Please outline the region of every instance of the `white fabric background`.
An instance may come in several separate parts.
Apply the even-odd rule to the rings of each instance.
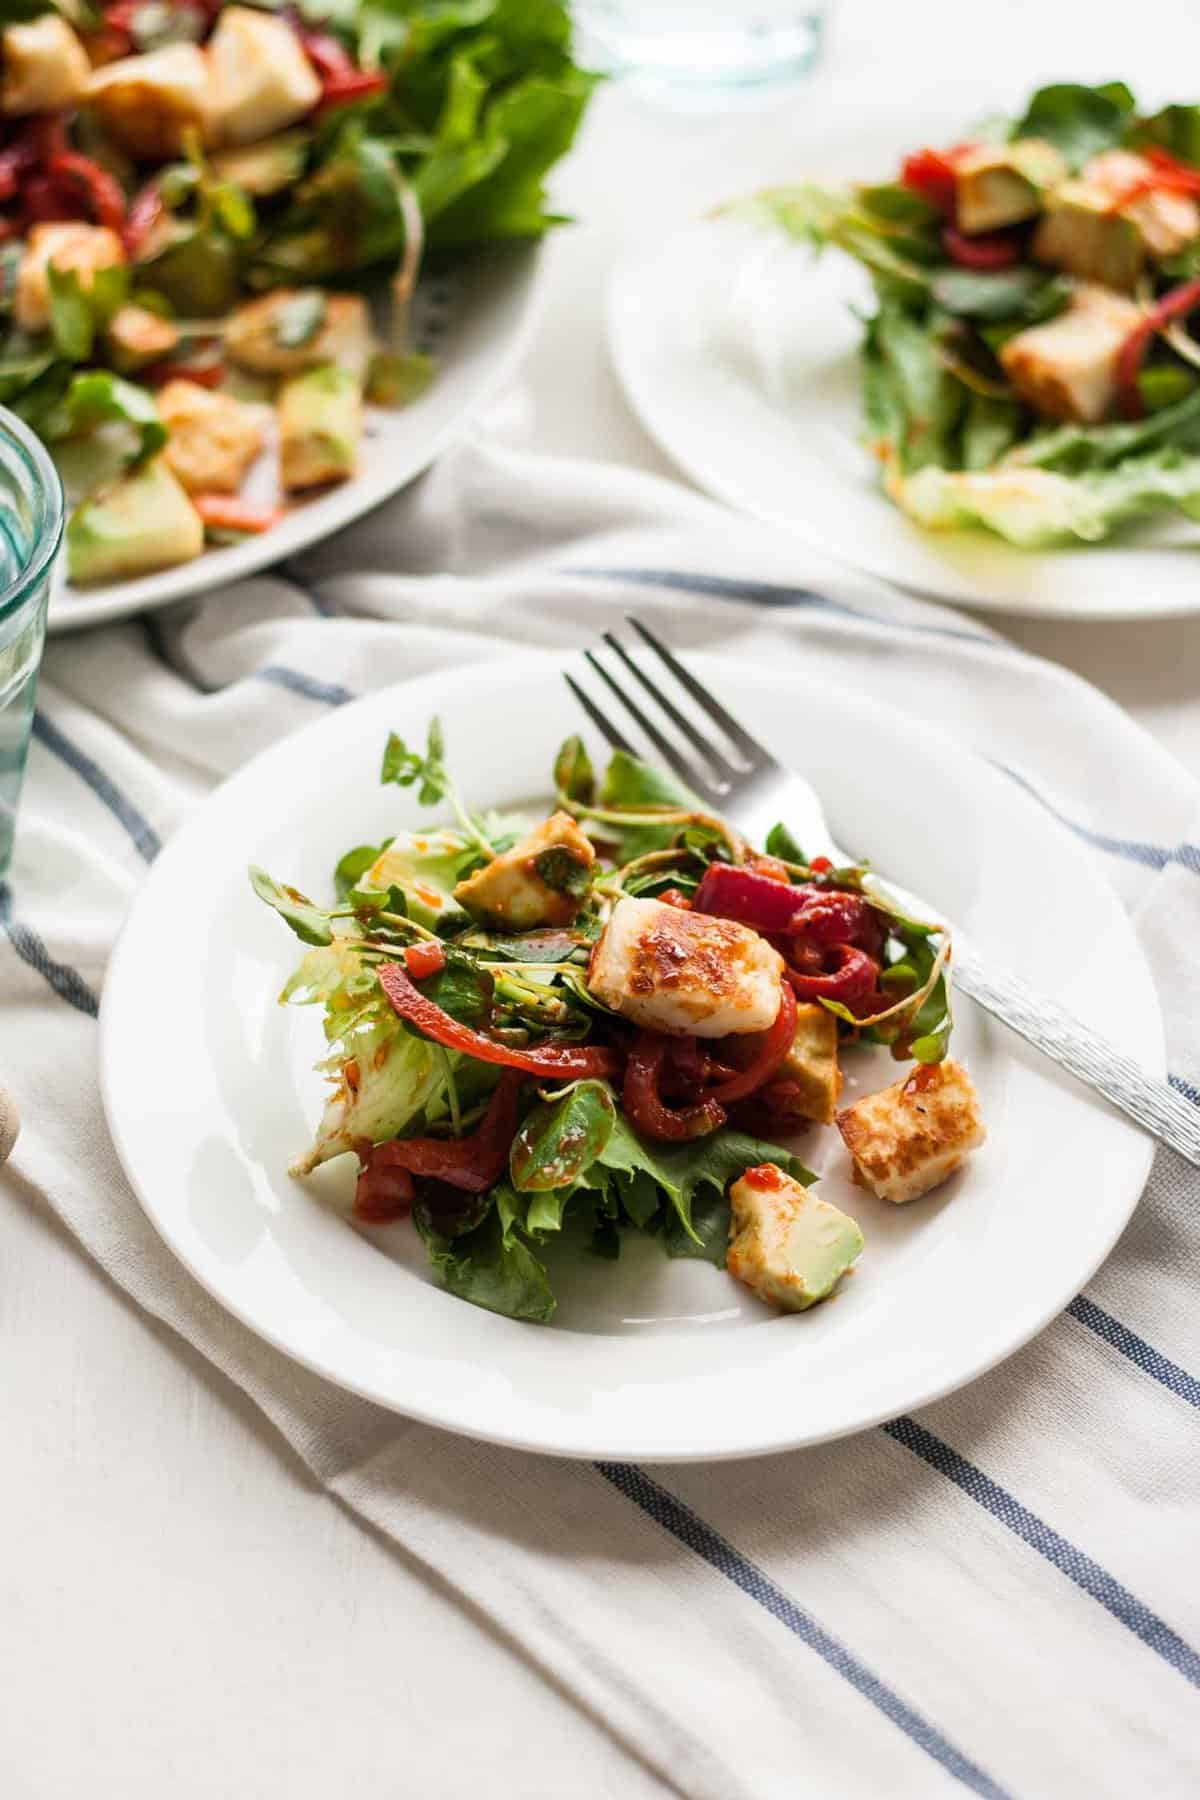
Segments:
[[[404,1529],[417,1560],[393,1551],[330,1502],[233,1383],[118,1296],[52,1217],[47,1197],[143,1283],[157,1244],[118,1213],[86,1064],[89,1021],[6,960],[0,1054],[25,1089],[26,1139],[0,1201],[0,1331],[3,1337],[0,1605],[0,1778],[12,1796],[278,1794],[653,1793],[667,1776],[686,1793],[933,1793],[956,1785],[780,1626],[595,1476],[542,1483],[526,1464],[407,1431],[353,1470],[306,1426],[304,1444],[335,1492],[374,1517],[404,1463]],[[762,1505],[763,1468],[662,1477],[1012,1792],[1194,1792],[1195,1698],[1181,1676],[1040,1556],[897,1442],[879,1435],[786,1464],[803,1511]],[[47,665],[46,712],[166,833],[208,783],[260,741],[310,718],[315,703],[252,674],[275,661],[354,689],[526,635],[566,644],[591,631],[606,595],[560,579],[506,583],[503,607],[469,583],[394,581],[389,571],[439,567],[448,507],[482,564],[512,557],[512,536],[478,533],[480,483],[505,482],[505,465],[472,454],[438,471],[398,532],[387,519],[313,559],[312,570],[375,567],[357,603],[405,615],[410,627],[330,626],[287,589],[257,583],[236,617],[217,608],[159,643],[226,691],[203,700],[166,674],[137,625],[55,648]],[[1179,7],[1140,7],[1141,32],[1080,7],[985,9],[847,4],[828,78],[770,119],[734,127],[665,121],[609,93],[567,180],[568,197],[595,222],[558,245],[544,332],[524,379],[490,425],[509,440],[655,465],[603,369],[597,285],[615,244],[661,224],[661,211],[745,180],[757,146],[902,86],[946,118],[956,97],[937,76],[951,55],[992,98],[1027,80],[1030,49],[1044,72],[1123,73],[1164,90],[1200,36]],[[1195,1641],[1193,1408],[1069,1319],[985,1384],[922,1421],[1089,1552],[1179,1632]],[[965,735],[994,728],[1010,762],[1050,775],[1060,805],[1108,833],[1169,844],[1200,831],[1190,784],[1092,697],[1000,652],[962,649],[976,686],[924,646],[905,671],[953,704]],[[110,931],[142,862],[107,810],[43,743],[33,753],[30,823],[13,887],[54,955],[97,984]],[[804,553],[624,477],[519,466],[515,488],[563,537],[598,520],[642,529],[606,554],[645,553],[647,525],[684,520],[688,566],[835,587]],[[1017,626],[1013,634],[1098,679],[1194,768],[1200,765],[1197,626],[1088,630]],[[1092,1295],[1176,1362],[1194,1369],[1195,1204],[1167,1172]],[[1171,956],[1196,878],[1179,864],[1155,880],[1144,928],[1171,962],[1175,1045],[1200,999],[1200,973]],[[275,1418],[295,1420],[300,1388],[204,1306],[186,1314],[217,1360],[256,1370]],[[884,634],[827,619],[804,621],[806,654],[876,675]],[[544,1505],[555,1523],[543,1540],[497,1546],[477,1495],[498,1481],[501,1494]],[[697,637],[766,650],[769,620],[724,603],[689,611]],[[639,1683],[628,1645],[660,1643],[664,1617],[673,1623],[653,1681]],[[637,600],[681,628],[684,602],[640,591]],[[1105,859],[1133,900],[1148,881],[1137,865]],[[52,1162],[37,1123],[41,1107],[72,1154]],[[606,1558],[633,1566],[614,1610]],[[504,1623],[552,1672],[541,1676],[504,1636]],[[1024,695],[1018,744],[1005,698],[1017,685]],[[87,908],[64,899],[65,883],[86,874]],[[603,1665],[609,1653],[634,1685],[622,1692]],[[569,1703],[557,1680],[589,1696],[593,1713]],[[617,1745],[598,1713],[662,1773]],[[1020,58],[1007,39],[1037,19]]]

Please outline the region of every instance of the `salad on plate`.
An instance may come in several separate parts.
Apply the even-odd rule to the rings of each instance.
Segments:
[[[0,398],[52,447],[74,508],[67,530],[68,576],[77,584],[133,577],[193,560],[209,541],[229,542],[271,529],[287,506],[356,474],[362,455],[365,403],[399,406],[419,395],[436,371],[408,340],[407,311],[423,264],[484,244],[536,238],[552,223],[543,178],[570,144],[594,82],[571,59],[569,14],[552,0],[301,0],[112,0],[9,0],[0,10]],[[278,454],[279,486],[269,505],[250,503],[244,485],[267,444]]]
[[[325,907],[254,867],[251,885],[308,947],[280,999],[323,1007],[329,1094],[313,1141],[291,1167],[301,1177],[344,1155],[358,1159],[352,1218],[368,1226],[410,1219],[449,1293],[515,1319],[547,1322],[556,1304],[545,1252],[555,1243],[614,1260],[630,1231],[656,1236],[667,1256],[707,1259],[779,1309],[801,1312],[834,1292],[864,1249],[859,1222],[820,1197],[791,1142],[821,1127],[836,1126],[858,1182],[885,1203],[906,1204],[945,1181],[985,1136],[969,1075],[951,1056],[950,933],[904,914],[866,868],[809,859],[781,822],[758,849],[663,773],[618,750],[598,782],[582,740],[570,737],[554,760],[555,809],[540,818],[470,811],[450,777],[436,720],[421,753],[393,734],[383,756],[382,781],[413,789],[452,822],[347,849],[334,870],[335,902]],[[841,1107],[842,1058],[856,1042],[882,1045],[912,1069],[883,1089]]]
[[[1146,114],[1123,82],[1092,87],[1063,83],[1039,89],[1019,117],[987,121],[953,144],[914,148],[890,180],[836,188],[808,183],[765,191],[727,210],[857,260],[869,272],[877,303],[863,321],[862,388],[865,434],[889,498],[918,524],[935,529],[981,525],[1023,548],[1102,539],[1124,521],[1171,509],[1200,519],[1200,346],[1187,327],[1200,305],[1200,104],[1174,104]]]

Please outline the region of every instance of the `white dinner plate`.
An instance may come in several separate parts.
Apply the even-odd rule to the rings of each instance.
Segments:
[[[794,532],[828,555],[918,591],[959,604],[1078,619],[1156,618],[1200,612],[1200,524],[1164,514],[1101,544],[1023,551],[980,529],[931,532],[910,521],[881,494],[876,467],[860,441],[860,313],[874,307],[870,281],[860,266],[833,249],[816,258],[808,248],[739,221],[711,219],[695,222],[615,270],[609,293],[609,346],[624,391],[648,432],[694,483],[747,513]],[[859,151],[852,167],[862,174],[894,166],[899,156]]]
[[[425,394],[404,408],[369,408],[359,474],[352,481],[291,508],[274,530],[234,546],[209,550],[194,562],[132,580],[78,588],[67,582],[63,563],[50,601],[49,630],[55,632],[95,625],[217,588],[284,560],[347,525],[396,492],[426,468],[463,423],[509,375],[525,346],[533,323],[535,291],[542,254],[541,245],[483,251],[457,261],[446,272],[423,280],[413,299],[411,329],[412,343],[435,357],[438,372]],[[253,503],[277,504],[279,491],[276,455],[270,445],[249,476],[244,496]]]
[[[474,803],[514,804],[546,795],[555,747],[580,722],[552,659],[533,656],[419,680],[347,706],[259,756],[219,789],[163,851],[135,903],[108,973],[102,1008],[102,1077],[108,1119],[123,1166],[151,1219],[190,1272],[235,1315],[296,1360],[356,1393],[444,1428],[537,1451],[604,1458],[703,1459],[774,1451],[843,1435],[927,1402],[995,1365],[1056,1316],[1106,1255],[1133,1210],[1151,1163],[1150,1142],[961,1001],[954,1046],[977,1080],[990,1138],[967,1170],[934,1196],[898,1209],[853,1187],[837,1132],[813,1127],[796,1146],[821,1177],[821,1193],[859,1218],[867,1250],[836,1296],[803,1315],[777,1316],[707,1263],[667,1261],[657,1241],[629,1233],[617,1264],[560,1251],[551,1269],[561,1304],[552,1327],[514,1322],[453,1299],[435,1285],[411,1225],[353,1229],[327,1201],[352,1189],[353,1161],[345,1157],[306,1184],[286,1172],[319,1115],[323,1084],[310,1067],[324,1045],[318,1011],[275,1003],[302,947],[250,890],[244,870],[252,860],[317,898],[330,895],[333,863],[346,848],[428,820],[409,792],[378,786],[380,752],[389,728],[421,741],[431,715],[443,718],[451,766]],[[1161,1021],[1150,977],[1123,909],[1084,850],[1007,779],[919,722],[832,688],[809,689],[792,673],[697,656],[695,666],[778,754],[812,777],[828,804],[833,832],[899,882],[944,907],[977,941],[1098,1028],[1119,1020],[1122,1045],[1155,1071],[1163,1068]],[[851,1057],[846,1099],[898,1076],[884,1051]]]

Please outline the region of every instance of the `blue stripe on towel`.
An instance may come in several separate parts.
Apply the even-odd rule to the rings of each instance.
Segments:
[[[1174,863],[1200,875],[1200,846],[1185,842],[1173,847],[1108,835],[1084,826],[1059,810],[1023,775],[1008,765],[996,761],[993,765],[1010,778],[1067,829],[1094,848],[1156,870],[1161,870]]]
[[[570,576],[695,593],[711,598],[748,602],[770,608],[804,608],[920,634],[1015,650],[1014,646],[987,634],[956,627],[894,619],[862,609],[802,587],[676,570],[575,567],[562,571]]]
[[[1182,1077],[1171,1074],[1168,1078],[1171,1086],[1183,1097],[1193,1104],[1200,1107],[1200,1089]]]
[[[82,779],[128,834],[139,854],[150,863],[161,849],[161,841],[157,833],[136,807],[90,756],[68,738],[44,712],[35,712],[32,729],[33,737]]]
[[[1081,1293],[1066,1309],[1075,1319],[1093,1332],[1144,1372],[1194,1408],[1200,1410],[1200,1382],[1186,1370],[1172,1361],[1085,1295]]]
[[[254,672],[255,678],[317,702],[335,706],[342,705],[357,697],[349,690],[339,684],[323,682],[302,672],[280,665],[266,665]]]
[[[54,960],[40,937],[31,929],[13,918],[11,894],[6,882],[0,882],[0,926],[19,958],[38,973],[58,995],[78,1010],[92,1017],[98,1016],[99,1004],[96,994],[75,970]]]
[[[1086,1593],[1194,1686],[1200,1686],[1200,1656],[1149,1608],[1087,1554],[1067,1540],[977,1467],[910,1417],[903,1416],[884,1425],[881,1429],[948,1479]]]
[[[1004,1790],[829,1633],[759,1568],[673,1494],[659,1485],[636,1465],[600,1462],[594,1465],[598,1472],[661,1527],[753,1599],[904,1732],[923,1751],[972,1792],[996,1800],[1004,1800]]]

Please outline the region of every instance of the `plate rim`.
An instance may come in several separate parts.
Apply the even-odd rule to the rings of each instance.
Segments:
[[[114,947],[102,991],[99,1019],[99,1076],[105,1117],[118,1160],[141,1210],[181,1266],[224,1311],[293,1362],[347,1392],[423,1424],[498,1446],[573,1460],[637,1459],[665,1463],[702,1463],[768,1456],[855,1435],[897,1415],[894,1402],[867,1410],[835,1428],[777,1433],[768,1441],[739,1441],[696,1449],[631,1449],[596,1440],[560,1446],[534,1435],[451,1418],[406,1396],[403,1403],[367,1382],[359,1381],[287,1341],[283,1333],[231,1298],[189,1257],[186,1237],[172,1229],[172,1215],[155,1206],[140,1181],[124,1129],[124,1107],[115,1092],[114,1038],[124,1020],[119,1015],[126,965],[135,954],[140,916],[155,903],[157,884],[168,881],[176,858],[185,856],[193,830],[201,830],[211,804],[275,761],[285,763],[296,736],[336,738],[347,717],[357,710],[372,711],[386,700],[474,677],[491,685],[515,674],[526,675],[562,660],[553,650],[526,650],[496,663],[443,670],[386,685],[271,744],[218,785],[168,841],[136,895]],[[1112,1252],[1142,1197],[1155,1152],[1154,1141],[1128,1127],[1131,1160],[1140,1165],[1129,1181],[1130,1197],[1102,1245],[1071,1276],[1070,1290],[1046,1305],[1015,1337],[971,1364],[969,1370],[933,1380],[903,1404],[902,1410],[921,1408],[965,1387],[1018,1352],[1058,1317]],[[1165,1074],[1166,1056],[1162,1006],[1153,974],[1124,904],[1101,869],[1093,877],[1104,887],[1120,915],[1132,963],[1152,1005],[1155,1049],[1143,1058],[1156,1074]],[[913,718],[885,702],[878,709],[916,729],[932,744],[958,744],[954,735]],[[728,669],[731,659],[696,651],[690,659]],[[762,667],[749,658],[737,657],[737,668],[762,676]],[[1041,820],[1044,816],[1027,795],[1010,796]],[[999,783],[1002,777],[982,766],[979,773]]]
[[[1083,609],[1017,593],[991,594],[966,586],[950,571],[943,580],[906,579],[888,567],[883,558],[865,558],[805,528],[804,514],[784,516],[768,507],[756,507],[737,483],[713,472],[690,450],[688,433],[669,431],[647,392],[625,331],[623,312],[635,283],[651,272],[670,265],[682,245],[703,233],[729,229],[731,221],[700,215],[678,222],[674,230],[652,247],[636,246],[615,261],[606,278],[604,330],[610,364],[633,415],[657,448],[694,487],[730,507],[743,518],[755,519],[791,536],[818,555],[870,579],[885,581],[913,596],[945,605],[1010,616],[1081,624],[1151,622],[1183,619],[1200,615],[1200,546],[1176,548],[1145,546],[1139,552],[1148,559],[1195,555],[1198,575],[1191,599],[1181,594],[1177,601],[1157,599],[1152,570],[1146,580],[1144,602],[1117,599],[1105,604],[1103,584],[1097,581],[1098,600]],[[987,549],[1006,548],[1032,564],[1049,553],[1038,550],[1022,551],[983,531],[958,534],[958,538],[973,534]],[[1063,554],[1103,558],[1105,551],[1120,545],[1063,545]]]
[[[513,327],[502,347],[491,359],[461,406],[427,437],[421,449],[391,465],[386,457],[377,459],[379,465],[295,511],[271,532],[237,545],[208,549],[192,562],[132,580],[73,590],[65,575],[65,560],[60,558],[53,577],[46,627],[48,636],[64,636],[197,597],[262,574],[321,543],[379,507],[428,470],[447,447],[510,379],[528,353],[544,307],[548,272],[547,239],[543,238],[486,246],[458,259],[456,267],[467,268],[472,260],[509,262],[520,288]],[[169,583],[167,592],[129,597],[128,589],[158,582]]]

